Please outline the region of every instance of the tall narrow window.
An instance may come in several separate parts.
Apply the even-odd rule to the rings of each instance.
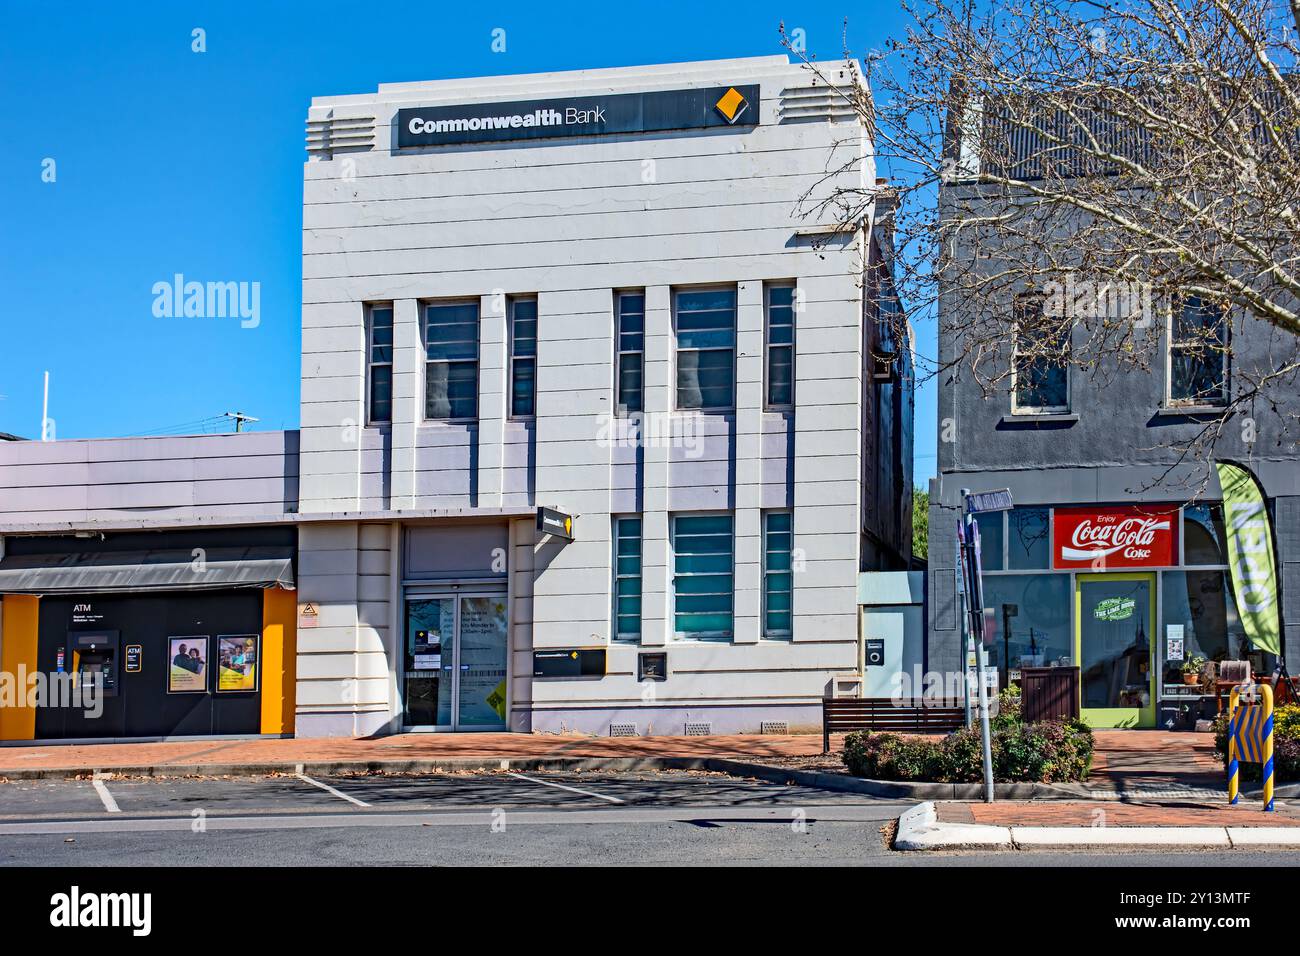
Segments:
[[[734,571],[733,516],[709,514],[675,516],[673,522],[674,575],[673,580],[675,634],[677,638],[707,640],[730,640],[733,635]]]
[[[478,405],[479,305],[476,301],[453,303],[430,303],[425,308],[426,381],[425,418],[433,420],[469,420],[477,417]]]
[[[766,371],[767,389],[766,403],[769,408],[789,408],[793,406],[794,312],[794,285],[770,286],[766,289],[767,299]]]
[[[763,532],[764,556],[764,637],[782,639],[792,636],[792,514],[788,512],[765,512]]]
[[[688,410],[708,410],[727,409],[733,407],[736,310],[736,289],[684,290],[676,292],[675,312],[677,384],[676,389],[676,408]]]
[[[1169,337],[1169,399],[1172,404],[1222,404],[1227,398],[1226,348],[1227,344],[1227,325],[1223,311],[1215,303],[1200,296],[1189,295],[1176,302],[1171,321]]]
[[[617,295],[617,324],[616,405],[618,414],[624,415],[643,411],[643,374],[645,297],[643,293],[630,293],[624,292]]]
[[[1054,321],[1044,314],[1045,300],[1041,295],[1020,296],[1016,301],[1016,328],[1013,361],[1013,412],[1025,414],[1060,413],[1069,411],[1068,365],[1070,326],[1066,320]]]
[[[368,399],[368,420],[372,423],[387,423],[391,421],[393,342],[393,309],[391,305],[377,306],[369,307],[368,324],[368,345],[369,355],[368,380],[369,384]]]
[[[535,388],[537,329],[537,301],[533,299],[511,299],[510,304],[510,339],[511,417],[524,418],[533,416],[535,411]]]
[[[642,544],[642,522],[640,517],[616,517],[614,521],[615,567],[615,637],[619,640],[639,641],[641,633],[641,601],[642,589],[641,566]]]

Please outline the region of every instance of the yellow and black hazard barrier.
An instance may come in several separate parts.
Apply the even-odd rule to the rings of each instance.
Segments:
[[[1230,697],[1228,747],[1228,794],[1230,804],[1237,804],[1239,797],[1239,761],[1262,764],[1264,811],[1274,811],[1273,710],[1272,689],[1266,685],[1243,684],[1232,689]]]

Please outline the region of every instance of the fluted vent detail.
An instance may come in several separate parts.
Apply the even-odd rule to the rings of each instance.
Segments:
[[[332,108],[310,110],[306,126],[306,147],[310,158],[318,160],[331,160],[336,153],[346,153],[370,151],[375,147],[375,117],[369,114],[341,113]]]
[[[852,86],[834,87],[821,84],[796,87],[788,87],[782,91],[779,112],[779,122],[783,124],[803,122],[854,122],[858,116],[851,105],[854,90]]]

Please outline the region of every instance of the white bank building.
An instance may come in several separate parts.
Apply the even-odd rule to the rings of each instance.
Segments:
[[[301,430],[283,445],[286,493],[214,508],[192,497],[178,511],[152,510],[145,524],[272,522],[296,528],[296,630],[287,666],[294,735],[354,735],[413,730],[577,731],[598,734],[726,733],[813,729],[838,680],[863,678],[866,659],[859,590],[861,573],[911,568],[912,345],[887,332],[892,304],[885,202],[853,229],[807,213],[834,186],[877,186],[869,133],[834,88],[779,56],[618,69],[380,85],[377,92],[312,100],[304,171]],[[122,514],[100,499],[59,526],[111,526]],[[830,80],[861,85],[860,75],[835,66]]]

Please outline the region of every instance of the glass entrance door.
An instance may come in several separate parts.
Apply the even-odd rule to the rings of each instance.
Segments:
[[[404,723],[407,727],[446,730],[505,730],[507,711],[506,675],[508,626],[504,592],[410,597],[406,602],[406,624],[404,690]]]
[[[1155,574],[1144,573],[1079,574],[1076,579],[1076,659],[1080,664],[1081,717],[1093,727],[1152,727],[1155,721],[1153,654]]]

